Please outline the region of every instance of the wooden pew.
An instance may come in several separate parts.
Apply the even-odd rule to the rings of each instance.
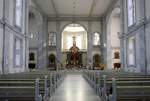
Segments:
[[[109,101],[150,101],[150,85],[146,85],[148,84],[144,81],[140,81],[140,84],[142,85],[137,84],[136,86],[134,85],[118,85],[116,80],[114,77],[112,80],[112,86],[113,86],[112,90],[112,94],[109,94]],[[148,81],[147,81],[148,83],[150,82]]]
[[[48,82],[49,84],[48,80],[48,76],[43,74],[44,75],[36,74],[31,75],[29,74],[23,74],[25,73],[21,74],[17,73],[19,74],[13,74],[5,75],[1,75],[0,83],[2,81],[8,82],[8,85],[10,85],[10,82],[12,86],[12,82],[18,82],[16,83],[20,82],[19,85],[24,85],[26,82],[27,85],[31,85],[29,84],[34,81],[36,77],[40,78],[39,85],[39,91],[45,101],[48,101],[49,97],[50,93],[49,95],[50,92],[48,86]]]
[[[141,80],[143,78],[147,78],[147,80],[150,80],[149,78],[150,76],[145,76],[145,75],[130,73],[124,72],[120,72],[116,71],[118,72],[103,71],[91,71],[85,70],[84,72],[83,70],[83,75],[84,77],[88,82],[94,89],[97,93],[98,95],[102,96],[107,95],[107,93],[105,94],[102,92],[107,90],[106,89],[107,89],[111,88],[109,87],[108,87],[105,89],[104,87],[104,85],[103,74],[107,74],[108,75],[107,77],[107,81],[111,81],[112,76],[113,77],[118,78],[122,78],[123,81],[123,79],[125,80],[129,80],[127,81],[132,80],[133,82],[133,78],[135,80]]]
[[[62,82],[64,74],[64,71],[59,71],[57,72],[52,73],[50,72],[35,72],[31,73],[33,72],[27,73],[19,73],[15,74],[3,75],[0,76],[1,80],[0,78],[0,83],[1,81],[5,82],[3,81],[12,82],[10,83],[15,82],[21,82],[17,84],[21,84],[20,85],[25,83],[25,81],[27,85],[31,84],[28,82],[33,82],[35,78],[38,78],[36,77],[40,78],[39,85],[40,91],[39,89],[40,93],[45,101],[48,101],[49,97],[52,96],[52,95],[57,87],[58,87],[61,82]]]
[[[12,84],[10,81],[9,85],[2,85],[6,83],[7,82],[3,83],[0,82],[0,101],[42,101],[42,97],[39,92],[39,78],[35,80],[35,82],[27,82],[23,84],[19,83],[21,82],[16,82],[16,83],[15,85],[13,81]],[[29,85],[24,85],[24,84],[28,84]],[[19,84],[18,86],[16,85]]]
[[[139,86],[144,84],[145,85],[150,85],[150,79],[147,75],[146,77],[142,76],[140,77],[139,75],[138,77],[134,76],[123,76],[125,77],[121,76],[122,77],[116,76],[117,84],[119,86],[123,86],[121,85],[127,86],[125,85],[131,86],[135,86],[139,85]],[[107,77],[105,74],[103,77],[103,84],[100,89],[99,94],[102,98],[106,100],[107,98],[107,96],[110,92],[112,88],[112,78],[111,77]]]
[[[106,73],[107,77],[107,80],[111,80],[112,77],[113,79],[113,77],[117,79],[117,78],[121,78],[125,80],[132,80],[132,78],[135,78],[136,80],[140,80],[140,78],[147,78],[147,80],[150,76],[149,75],[145,76],[147,75],[135,74],[129,74],[131,73],[127,74],[126,72],[124,73],[120,72],[122,73],[117,72],[113,72],[109,74]],[[104,80],[102,79],[104,79],[102,74],[99,74],[98,80],[99,86],[97,87],[101,88],[102,87],[104,83],[103,84]],[[105,73],[104,74],[105,76]]]
[[[25,79],[23,76],[23,78],[19,77],[18,79],[17,77],[13,79],[11,78],[1,78],[0,81],[0,86],[3,86],[4,84],[10,86],[17,86],[15,87],[22,86],[28,86],[26,85],[31,86],[33,85],[31,84],[35,81],[36,77],[35,79],[33,78],[29,78]],[[47,76],[45,76],[45,77],[39,80],[39,91],[43,98],[44,99],[48,99],[49,98],[48,94],[49,96],[49,90],[48,86],[47,82],[48,84]],[[16,85],[15,83],[16,81]]]

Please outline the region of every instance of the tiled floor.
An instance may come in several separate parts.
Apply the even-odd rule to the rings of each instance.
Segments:
[[[66,78],[62,85],[58,88],[54,95],[51,97],[50,101],[101,101],[99,97],[96,95],[92,89],[84,79],[82,76],[83,75],[73,75],[69,74]]]

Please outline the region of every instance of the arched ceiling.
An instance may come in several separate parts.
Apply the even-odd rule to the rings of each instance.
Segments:
[[[56,16],[59,17],[71,17],[75,16],[80,17],[100,17],[106,12],[108,8],[111,4],[114,1],[112,0],[33,0],[39,7],[44,13],[50,17]]]

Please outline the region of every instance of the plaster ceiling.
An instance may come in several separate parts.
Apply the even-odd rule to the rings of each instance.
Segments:
[[[114,0],[34,0],[38,5],[42,11],[50,17],[53,16],[66,17],[70,17],[75,15],[76,16],[83,17],[94,16],[92,17],[102,16],[107,10],[109,6],[112,2]]]

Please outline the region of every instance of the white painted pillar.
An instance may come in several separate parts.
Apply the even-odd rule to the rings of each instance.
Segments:
[[[56,45],[57,59],[56,61],[57,65],[57,69],[62,67],[60,67],[61,65],[61,37],[60,26],[60,22],[58,20],[56,23],[56,29],[57,33],[56,38],[57,42],[56,40]]]
[[[88,23],[88,45],[87,58],[87,64],[92,67],[90,68],[93,69],[93,56],[92,52],[93,48],[93,37],[91,29],[92,23],[90,20]]]

